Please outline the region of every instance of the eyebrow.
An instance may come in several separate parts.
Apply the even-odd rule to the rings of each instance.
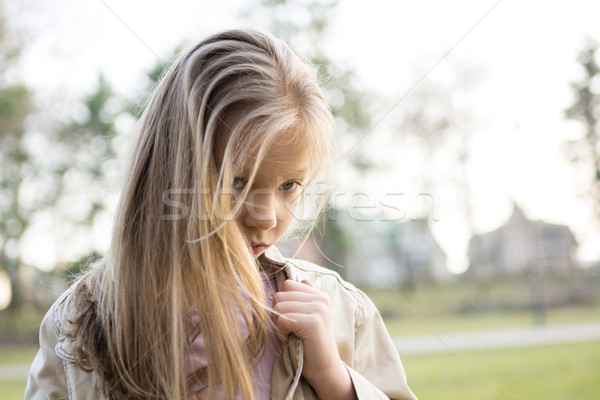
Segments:
[[[303,177],[303,179],[309,175],[310,169],[308,165],[304,166],[302,166],[298,168],[291,167],[290,169],[285,171],[285,176],[290,179],[301,177]],[[241,175],[249,176],[250,175],[250,171],[246,169],[245,169]]]
[[[307,166],[306,168],[292,169],[291,169],[288,171],[287,172],[291,175],[307,175],[309,170]]]

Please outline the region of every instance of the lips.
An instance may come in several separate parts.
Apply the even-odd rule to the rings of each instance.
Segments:
[[[257,255],[263,252],[267,249],[268,245],[266,243],[252,242],[251,243],[251,247],[254,254]]]

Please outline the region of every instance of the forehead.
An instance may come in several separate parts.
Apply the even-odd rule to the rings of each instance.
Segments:
[[[248,165],[243,169],[249,173],[254,167],[254,163],[259,162],[257,173],[258,177],[263,176],[299,177],[302,178],[307,174],[310,166],[310,150],[306,138],[291,140],[286,140],[282,139],[274,141],[269,147],[260,161],[253,157],[249,160]]]

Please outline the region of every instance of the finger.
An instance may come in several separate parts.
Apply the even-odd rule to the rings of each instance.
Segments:
[[[308,293],[297,291],[288,291],[286,292],[279,292],[275,293],[274,298],[276,303],[291,301],[302,302],[307,303],[318,300],[318,294],[314,293]]]
[[[300,330],[308,326],[312,323],[315,318],[314,316],[305,314],[297,313],[289,313],[291,314],[281,315],[277,320],[277,326],[280,333],[286,335],[292,333],[299,334]]]
[[[287,315],[279,314],[278,313],[275,323],[276,328],[279,335],[282,340],[287,341],[287,336],[291,333],[293,333],[292,327],[296,326],[297,322],[296,320]]]
[[[310,303],[303,302],[290,301],[286,302],[282,302],[278,303],[274,306],[274,310],[281,314],[289,317],[289,314],[315,314],[326,315],[328,311],[327,305],[322,302],[308,302]]]
[[[308,281],[305,281],[299,282],[288,279],[288,280],[284,281],[281,287],[281,291],[300,291],[310,293],[314,293],[318,292],[312,287]]]

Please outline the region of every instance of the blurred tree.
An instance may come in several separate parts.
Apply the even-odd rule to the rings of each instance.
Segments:
[[[61,272],[66,280],[70,283],[79,278],[82,272],[86,270],[90,265],[102,259],[104,256],[95,250],[93,250],[87,254],[83,256],[78,260],[71,264],[66,269]]]
[[[589,175],[589,188],[586,192],[590,197],[594,204],[596,215],[600,220],[600,132],[598,120],[600,119],[600,69],[596,58],[599,45],[594,39],[588,39],[577,59],[585,74],[581,81],[571,84],[575,97],[574,103],[564,111],[566,118],[582,122],[585,135],[568,143],[571,160],[578,166],[584,169],[585,173]]]
[[[34,274],[30,266],[23,262],[21,245],[23,237],[37,215],[55,205],[62,199],[67,206],[72,202],[68,187],[86,185],[91,193],[93,184],[101,185],[104,172],[102,160],[113,157],[114,118],[120,111],[112,104],[116,98],[105,79],[100,75],[97,88],[84,99],[83,113],[72,121],[60,122],[46,120],[34,105],[36,100],[34,94],[18,77],[18,63],[23,46],[19,32],[13,32],[8,24],[3,3],[0,2],[0,166],[0,268],[6,271],[10,277],[12,297],[9,309],[18,309],[31,298]],[[87,212],[76,221],[71,222],[90,224],[103,206],[103,198],[98,196],[91,203]],[[56,105],[44,104],[44,111]]]
[[[456,194],[456,201],[463,218],[465,231],[470,238],[475,232],[471,194],[472,192],[469,182],[469,165],[475,121],[470,109],[471,100],[469,94],[481,81],[485,71],[479,68],[459,66],[446,62],[437,68],[448,67],[451,78],[445,82],[436,80],[434,73],[429,76],[414,89],[402,104],[401,116],[396,132],[399,139],[415,144],[421,161],[421,168],[417,172],[416,179],[419,192],[425,194],[431,194],[431,201],[418,217],[427,219],[433,231],[436,227],[430,224],[434,219],[435,202],[439,201],[435,194],[442,185],[449,185]],[[435,165],[438,160],[446,160],[445,164]],[[478,277],[475,265],[474,269],[469,272]]]
[[[176,46],[168,57],[163,59],[156,59],[155,63],[145,72],[145,81],[141,86],[140,90],[130,98],[127,99],[127,104],[123,110],[136,119],[140,119],[147,101],[155,86],[166,70],[175,59],[180,52],[186,47],[182,44],[181,45]]]
[[[461,193],[469,192],[467,173],[474,121],[470,108],[469,92],[479,84],[483,71],[472,68],[447,64],[451,80],[444,82],[437,80],[432,76],[418,85],[406,98],[401,107],[400,118],[396,131],[397,137],[402,140],[411,140],[420,150],[421,167],[416,179],[419,185],[419,190],[424,193],[432,193],[433,189],[443,183],[454,182]],[[436,162],[444,153],[448,164],[436,166]],[[462,202],[468,202],[470,196],[466,196]],[[432,210],[424,210],[427,215]]]
[[[90,200],[88,209],[84,216],[76,216],[78,222],[89,226],[104,208],[108,182],[103,181],[107,172],[104,162],[113,159],[116,155],[116,151],[113,145],[113,140],[117,135],[115,121],[124,111],[124,106],[119,97],[112,89],[103,74],[99,74],[95,88],[83,98],[83,111],[80,116],[60,124],[56,131],[56,147],[64,155],[55,159],[50,167],[54,173],[57,187],[55,194],[55,201],[70,190],[65,185],[65,177],[67,173],[77,177],[78,186],[85,182],[89,188]],[[73,156],[65,157],[66,153]]]
[[[4,6],[3,1],[0,5],[0,163],[2,167],[0,171],[0,267],[7,272],[11,280],[11,289],[13,298],[12,307],[19,307],[21,303],[21,275],[18,270],[21,263],[18,248],[20,240],[29,223],[29,213],[20,203],[23,175],[31,165],[31,158],[25,143],[27,119],[33,109],[32,94],[27,86],[15,79],[10,78],[21,52],[22,45],[19,35],[13,32],[9,34],[4,13]]]

